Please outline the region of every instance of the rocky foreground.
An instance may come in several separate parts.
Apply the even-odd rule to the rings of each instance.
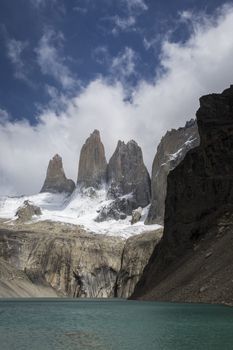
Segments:
[[[147,262],[155,246],[161,238],[162,233],[161,229],[153,232],[144,233],[125,240],[121,238],[88,233],[79,226],[46,221],[34,223],[11,222],[7,224],[0,220],[0,281],[0,297],[53,296],[86,297],[129,297],[138,281]]]
[[[140,281],[137,285],[132,298],[172,301],[207,302],[233,304],[233,281],[231,277],[233,272],[233,256],[232,252],[233,242],[233,118],[233,85],[221,94],[214,94],[202,97],[200,101],[200,107],[197,113],[197,120],[200,137],[200,146],[189,151],[184,159],[168,176],[167,194],[165,208],[165,219],[164,234],[161,242],[156,246]]]

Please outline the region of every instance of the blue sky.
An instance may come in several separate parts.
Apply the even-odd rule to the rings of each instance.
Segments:
[[[0,88],[0,106],[17,119],[27,118],[34,123],[36,115],[40,112],[40,106],[50,102],[51,97],[50,90],[55,88],[57,93],[76,93],[99,75],[115,80],[126,81],[131,88],[141,79],[149,80],[154,79],[155,71],[159,64],[160,46],[165,35],[169,35],[172,41],[179,42],[187,40],[191,30],[181,18],[184,11],[204,12],[210,14],[224,1],[218,0],[205,1],[201,0],[167,0],[163,1],[149,0],[33,0],[2,0],[0,7],[1,39],[0,56],[1,77]],[[49,47],[51,52],[45,52]]]
[[[150,171],[151,165],[159,140],[167,129],[183,125],[187,119],[194,117],[200,95],[212,92],[219,92],[233,82],[233,37],[233,3],[219,0],[85,0],[1,0],[0,9],[0,160],[0,193],[30,193],[39,191],[45,173],[48,160],[57,152],[62,155],[68,177],[76,178],[78,160],[80,148],[85,139],[94,128],[100,129],[106,148],[107,158],[111,155],[118,139],[128,140],[134,138],[143,148],[145,161]],[[25,174],[25,163],[29,169]]]

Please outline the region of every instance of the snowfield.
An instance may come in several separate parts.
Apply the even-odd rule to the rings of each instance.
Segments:
[[[84,226],[87,231],[102,234],[118,236],[125,238],[148,231],[153,231],[162,227],[158,225],[144,225],[144,221],[147,215],[149,207],[143,209],[142,218],[138,223],[131,225],[131,216],[129,216],[124,220],[110,220],[103,222],[94,222],[100,208],[111,202],[111,200],[106,200],[106,190],[104,189],[99,190],[94,193],[88,189],[83,193],[77,188],[72,195],[68,196],[64,194],[60,194],[42,193],[30,196],[12,197],[0,197],[0,218],[14,220],[16,219],[15,215],[18,208],[22,205],[25,200],[29,200],[34,204],[40,207],[42,211],[42,215],[38,217],[34,217],[32,221],[41,221],[48,220]]]

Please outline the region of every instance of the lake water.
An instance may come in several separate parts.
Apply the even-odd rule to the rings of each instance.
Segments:
[[[58,350],[62,349],[71,350],[156,350],[233,350],[233,308],[217,306],[194,304],[179,304],[117,300],[63,300],[48,300],[44,299],[18,300],[0,300],[0,350]]]

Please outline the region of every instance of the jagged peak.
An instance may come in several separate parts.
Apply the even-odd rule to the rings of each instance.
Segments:
[[[131,140],[126,143],[123,141],[119,140],[117,144],[117,149],[122,147],[126,148],[124,147],[128,147],[132,145],[135,146],[139,147],[139,146],[136,141],[132,139],[133,140]]]
[[[52,159],[62,159],[62,158],[59,154],[55,154]]]
[[[95,129],[90,135],[81,149],[80,153],[78,173],[78,178],[77,182],[80,186],[85,187],[99,187],[101,183],[106,182],[106,171],[107,165],[104,146],[101,140],[99,130]]]
[[[129,147],[131,145],[139,147],[138,143],[134,140],[132,138],[127,144]]]
[[[100,138],[100,131],[96,129],[90,134],[90,137],[95,137]]]
[[[232,95],[233,93],[233,84],[231,84],[229,88],[225,89],[222,93],[222,95],[228,96],[226,95]]]
[[[75,185],[73,181],[69,179],[66,178],[65,172],[63,167],[62,158],[59,154],[55,154],[52,159],[50,159],[48,166],[44,183],[42,188],[40,192],[44,192],[57,193],[63,192],[72,193],[74,189]]]
[[[60,163],[62,168],[62,158],[59,154],[55,154],[50,160],[49,165],[56,163]]]
[[[124,141],[118,140],[117,147],[118,148],[122,147],[126,145]]]

